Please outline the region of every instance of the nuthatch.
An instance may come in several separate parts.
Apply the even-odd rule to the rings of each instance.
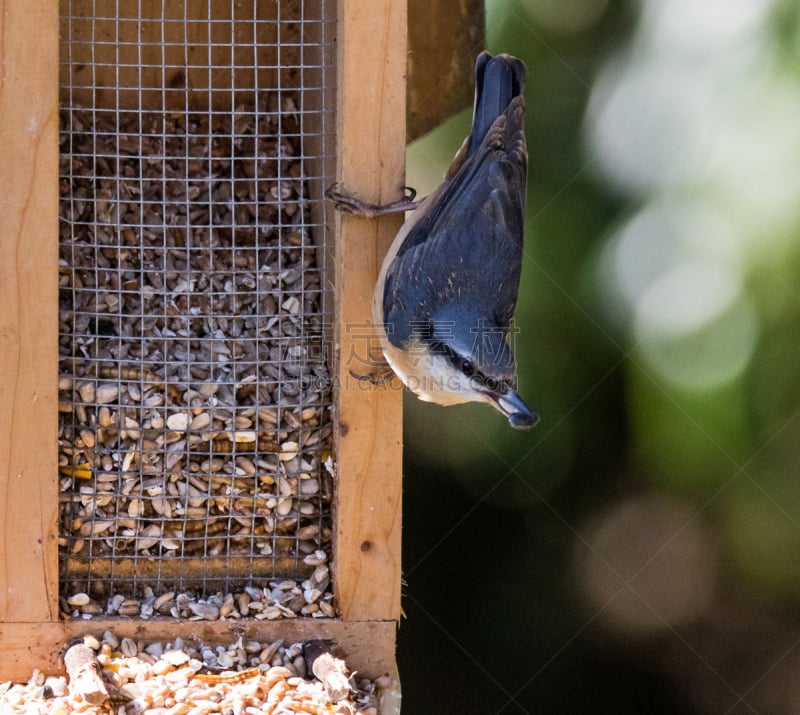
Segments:
[[[420,398],[443,406],[473,401],[489,403],[507,417],[512,428],[529,429],[539,420],[517,394],[515,358],[507,340],[516,303],[521,273],[527,162],[522,91],[527,73],[523,62],[504,53],[493,57],[484,51],[477,59],[475,100],[471,131],[456,155],[442,185],[418,204],[411,203],[412,198],[386,206],[371,206],[330,189],[328,195],[342,211],[372,216],[414,208],[393,241],[382,265],[373,299],[373,319],[380,329],[381,345],[386,361],[402,382]]]

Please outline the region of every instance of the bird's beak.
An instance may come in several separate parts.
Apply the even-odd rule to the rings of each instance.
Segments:
[[[530,410],[516,391],[512,389],[508,389],[504,394],[497,393],[493,395],[498,410],[507,417],[509,423],[513,428],[525,430],[529,429],[535,426],[539,420],[539,416]]]

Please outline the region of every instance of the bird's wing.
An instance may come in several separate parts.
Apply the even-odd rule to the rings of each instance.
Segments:
[[[469,157],[437,192],[428,205],[423,204],[407,220],[414,225],[407,231],[386,279],[383,300],[384,320],[396,330],[392,342],[399,345],[408,338],[414,320],[432,317],[442,305],[461,299],[465,289],[484,297],[499,327],[508,327],[516,303],[524,226],[527,159],[523,123],[524,101],[518,96],[492,126],[479,150]],[[435,267],[435,279],[431,275],[431,267]]]

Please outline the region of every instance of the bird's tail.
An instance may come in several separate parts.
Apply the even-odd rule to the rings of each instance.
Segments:
[[[527,75],[525,65],[521,60],[506,54],[499,54],[494,57],[487,52],[482,52],[475,63],[476,82],[475,101],[471,131],[467,153],[467,157],[478,148],[493,123],[506,109],[513,98],[522,94]]]

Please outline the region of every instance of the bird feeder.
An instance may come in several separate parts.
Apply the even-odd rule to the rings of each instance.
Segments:
[[[401,391],[355,380],[371,357],[370,302],[375,275],[401,219],[334,216],[322,200],[325,187],[337,181],[369,202],[384,203],[400,197],[404,181],[405,132],[406,2],[303,0],[176,2],[104,0],[0,1],[3,28],[0,130],[4,156],[0,172],[0,564],[0,681],[26,679],[34,668],[56,673],[66,645],[75,637],[107,631],[142,641],[178,637],[219,643],[241,637],[265,641],[335,641],[351,668],[371,677],[394,672],[395,632],[400,603]]]

